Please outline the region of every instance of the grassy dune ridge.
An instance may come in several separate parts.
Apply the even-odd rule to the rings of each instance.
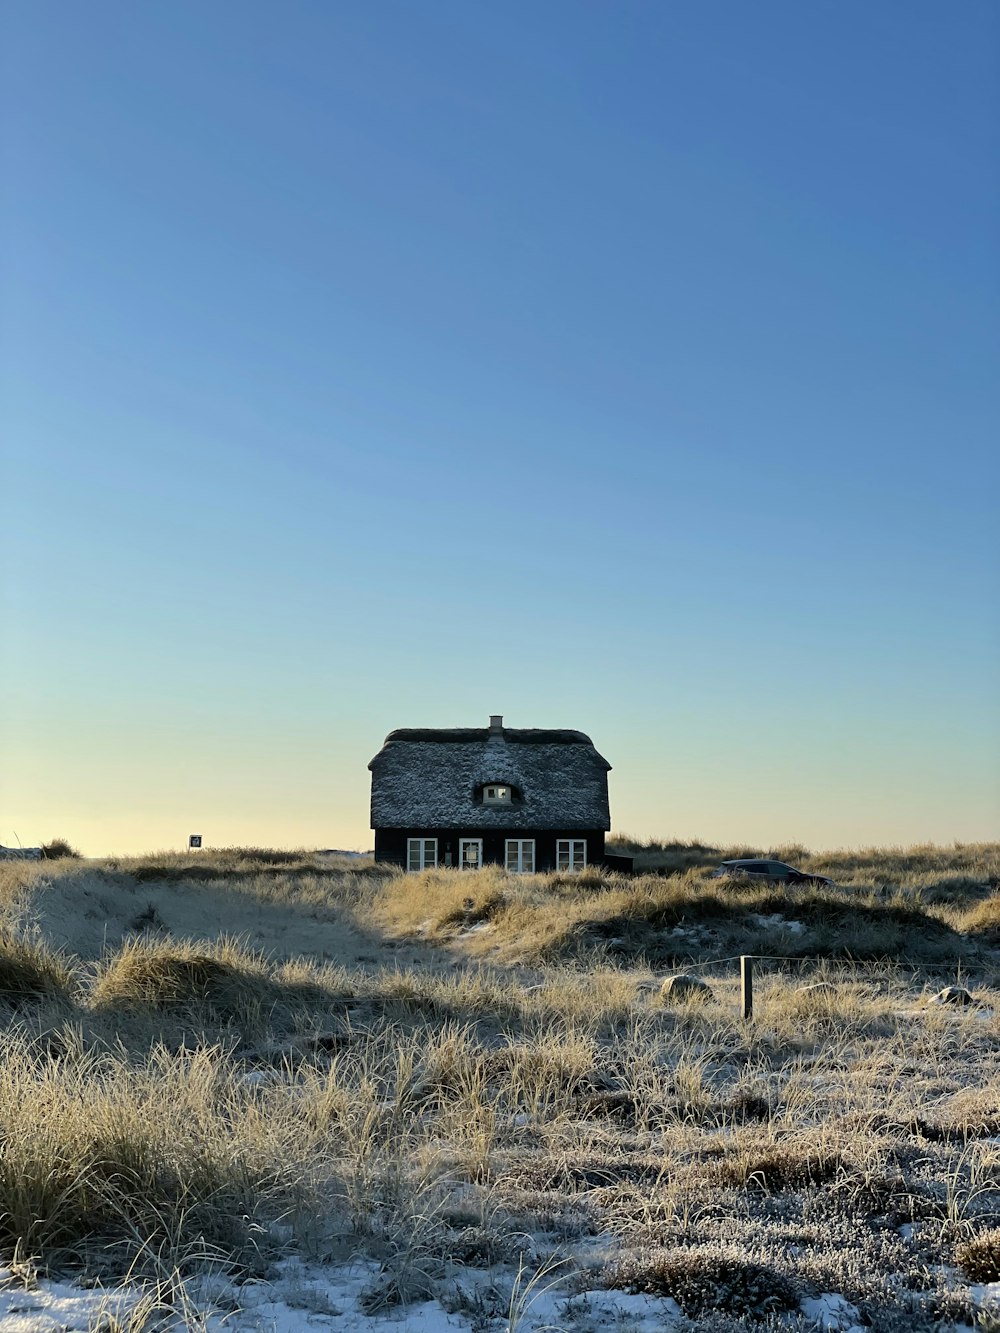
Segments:
[[[784,891],[708,880],[723,852],[676,844],[641,848],[651,873],[509,876],[504,871],[403,873],[318,854],[246,850],[0,866],[0,1253],[109,1277],[218,1263],[238,1276],[260,1274],[289,1249],[318,1259],[355,1250],[382,1262],[372,1306],[440,1294],[461,1264],[477,1268],[562,1256],[568,1293],[583,1282],[671,1296],[700,1327],[746,1329],[823,1291],[842,1292],[878,1330],[929,1329],[975,1315],[961,1281],[1000,1278],[1000,1166],[999,845],[784,855],[837,880],[835,889]],[[739,1019],[734,967],[710,961],[745,951],[791,959],[761,970],[754,1022]],[[703,964],[711,995],[672,1004],[659,993],[665,972]],[[929,1002],[945,981],[968,985],[977,1003],[956,1008]]]

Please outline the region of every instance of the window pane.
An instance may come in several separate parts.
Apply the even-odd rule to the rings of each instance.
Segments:
[[[461,840],[460,847],[461,865],[465,868],[478,868],[480,861],[480,846],[477,840]]]
[[[534,841],[507,839],[505,857],[507,870],[514,873],[534,873]]]
[[[586,840],[567,839],[569,840],[557,840],[557,870],[580,870],[586,865]]]

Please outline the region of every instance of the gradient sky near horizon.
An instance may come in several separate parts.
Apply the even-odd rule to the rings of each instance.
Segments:
[[[15,0],[3,12],[2,648],[0,652],[0,844],[67,838],[88,855],[182,846],[193,832],[210,844],[370,847],[368,761],[394,726],[484,725],[498,711],[510,725],[583,728],[611,763],[613,826],[636,835],[823,847],[1000,837],[1000,629],[997,530],[1000,315],[1000,10],[994,2],[642,0],[219,3]]]

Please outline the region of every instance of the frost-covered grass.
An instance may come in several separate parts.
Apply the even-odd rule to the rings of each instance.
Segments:
[[[959,876],[943,865],[911,871],[894,878],[880,868],[852,872],[853,882],[818,885],[783,886],[708,877],[705,868],[629,877],[591,867],[578,875],[556,874],[516,877],[491,866],[471,877],[454,871],[437,870],[387,879],[373,901],[374,920],[397,937],[445,940],[459,938],[462,953],[522,964],[545,964],[573,959],[588,963],[598,953],[607,960],[667,965],[744,953],[908,962],[952,967],[975,958],[996,929],[1000,854],[989,848]]]
[[[544,876],[516,879],[495,871],[411,876],[302,853],[244,853],[0,867],[2,941],[41,981],[12,988],[0,1012],[0,1264],[38,1274],[38,1301],[60,1281],[146,1282],[146,1303],[109,1307],[82,1293],[72,1315],[109,1330],[155,1323],[167,1301],[214,1301],[231,1326],[370,1328],[398,1317],[425,1327],[594,1329],[613,1321],[625,1328],[812,1328],[825,1319],[899,1333],[973,1323],[996,1271],[1000,1225],[1000,1014],[997,957],[977,923],[992,899],[996,848],[955,864],[920,848],[877,866],[851,865],[856,884],[786,895],[716,883],[690,867],[672,877]],[[801,959],[760,967],[754,1021],[740,1019],[735,967],[710,961],[748,944]],[[659,986],[668,967],[706,964],[707,998],[664,1001]],[[959,1007],[931,1002],[944,980],[969,986],[975,1003]]]

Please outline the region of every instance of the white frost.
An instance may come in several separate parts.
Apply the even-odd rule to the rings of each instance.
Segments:
[[[519,1295],[512,1271],[463,1269],[441,1284],[440,1298],[368,1311],[363,1298],[379,1285],[380,1267],[366,1260],[324,1268],[291,1259],[280,1265],[273,1282],[253,1281],[237,1286],[220,1277],[193,1278],[187,1292],[204,1333],[312,1333],[317,1327],[339,1333],[470,1333],[484,1329],[484,1308],[493,1304],[485,1320],[500,1332],[508,1320],[512,1291],[522,1333],[538,1333],[556,1328],[575,1333],[597,1333],[611,1324],[624,1333],[660,1333],[683,1317],[673,1300],[599,1289],[570,1295],[560,1281],[542,1282],[535,1291],[528,1279]],[[107,1291],[42,1280],[26,1291],[8,1270],[0,1270],[0,1328],[5,1333],[87,1333],[113,1314],[122,1315],[144,1297],[141,1287],[126,1287]]]
[[[814,1321],[817,1329],[827,1333],[865,1333],[864,1327],[860,1322],[860,1311],[840,1293],[824,1293],[817,1297],[804,1299],[800,1304],[800,1309],[803,1314]]]

